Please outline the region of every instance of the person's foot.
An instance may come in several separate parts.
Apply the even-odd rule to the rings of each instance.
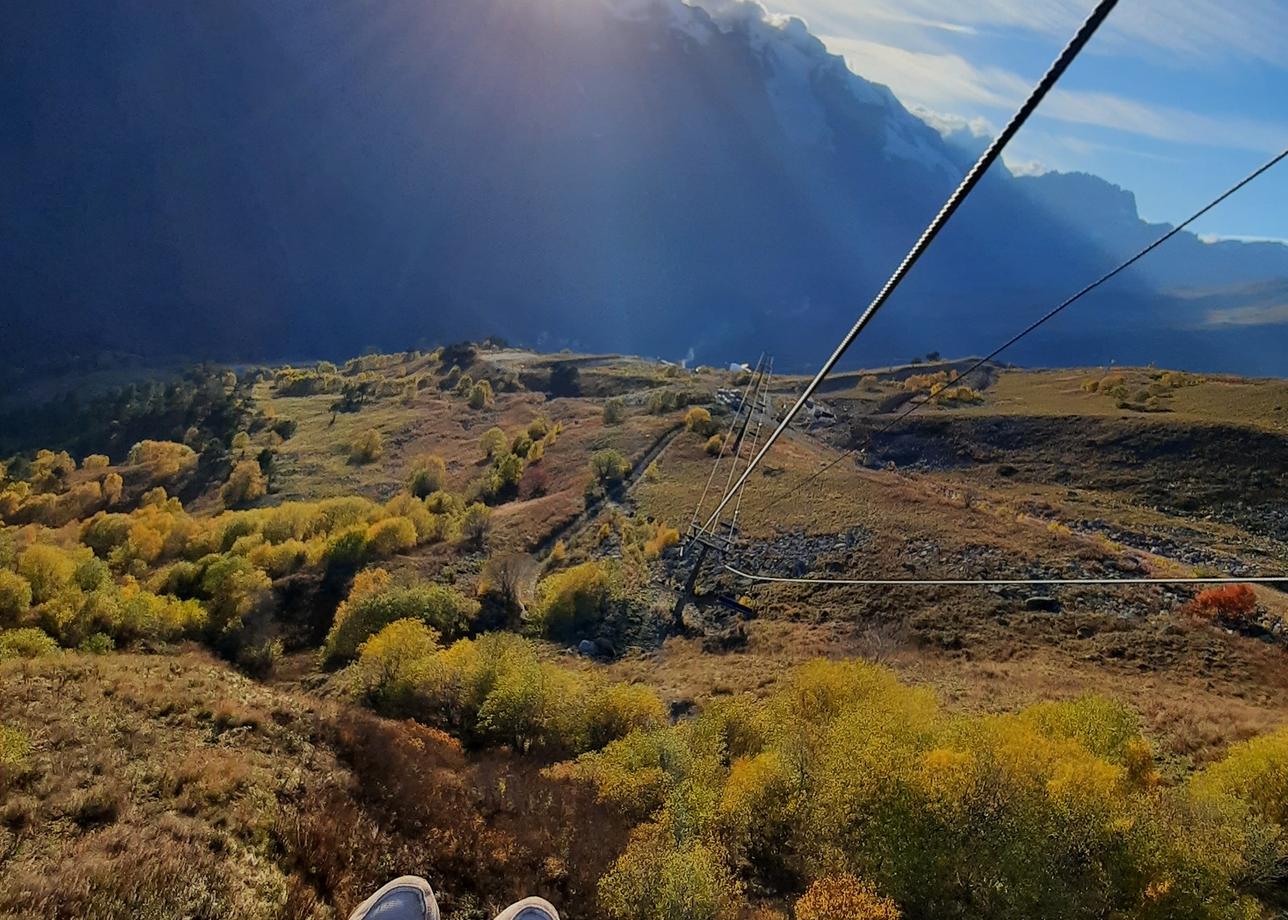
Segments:
[[[529,897],[512,905],[495,918],[495,920],[559,920],[559,916],[555,908],[547,901],[538,897]]]
[[[351,914],[348,920],[440,920],[439,909],[433,892],[428,882],[418,876],[403,876],[388,883],[361,904]]]

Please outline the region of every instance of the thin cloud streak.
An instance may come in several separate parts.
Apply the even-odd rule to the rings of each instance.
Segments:
[[[980,106],[1006,111],[1015,107],[1030,91],[1030,81],[1009,70],[996,67],[978,67],[957,54],[920,52],[872,41],[832,35],[822,38],[829,48],[843,55],[851,69],[868,79],[887,84],[909,105],[941,112]],[[1288,140],[1288,126],[1235,116],[1211,116],[1176,107],[1145,104],[1117,94],[1056,89],[1038,115],[1048,119],[1115,130],[1157,140],[1238,150],[1273,152],[1281,149]]]

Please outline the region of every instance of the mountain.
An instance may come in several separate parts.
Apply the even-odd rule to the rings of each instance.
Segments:
[[[10,13],[0,48],[0,101],[15,128],[0,138],[1,269],[11,356],[106,348],[244,359],[321,355],[494,333],[540,346],[622,350],[717,362],[772,348],[782,367],[807,368],[833,345],[960,178],[966,158],[883,87],[856,76],[797,20],[770,17],[755,3],[721,3],[713,11],[674,0],[394,0],[297,5],[234,0],[212,5],[106,0],[93,4],[28,4]],[[856,361],[883,362],[929,351],[981,351],[1160,231],[1140,221],[1131,194],[1088,175],[1012,176],[1000,167],[986,179],[856,350]],[[1288,373],[1288,327],[1270,303],[1233,324],[1209,321],[1224,295],[1241,305],[1288,276],[1288,246],[1202,242],[1188,234],[1017,350],[1014,359],[1042,363],[1145,361],[1257,373]]]

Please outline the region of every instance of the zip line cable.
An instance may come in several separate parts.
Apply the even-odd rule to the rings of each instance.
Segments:
[[[756,425],[752,438],[749,453],[749,457],[755,453],[763,426],[764,419],[770,412],[771,401],[770,392],[773,370],[773,360],[771,356],[766,369],[762,381],[756,392],[750,411],[757,414]],[[739,493],[729,525],[729,540],[735,539],[738,520],[745,491],[745,486]]]
[[[728,490],[704,527],[711,527],[733,496],[743,485],[799,412],[896,289],[991,166],[1083,49],[1117,4],[1118,0],[1100,0],[1092,12],[1007,125],[983,153],[875,297],[802,393],[798,400],[750,462],[732,489]]]
[[[1124,261],[1059,304],[946,383],[945,388],[955,385],[1058,315],[1079,300],[1133,265],[1288,157],[1288,147],[1276,155],[1187,218]],[[862,452],[877,438],[889,431],[915,412],[930,404],[927,400],[913,403],[886,424],[866,436],[861,444],[846,450],[799,484],[786,490],[761,510],[767,512],[787,498],[803,489],[851,455]]]
[[[730,421],[729,430],[721,446],[720,450],[694,512],[690,525],[691,530],[698,525],[699,517],[709,491],[714,481],[720,462],[724,455],[740,416],[736,413]],[[756,370],[748,381],[744,390],[742,399],[744,406],[751,391],[752,386],[766,359],[766,355],[762,352],[756,366]]]

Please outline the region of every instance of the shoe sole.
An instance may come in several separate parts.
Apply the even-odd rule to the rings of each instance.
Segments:
[[[545,912],[553,920],[559,920],[559,914],[551,903],[539,897],[529,897],[512,905],[494,919],[497,920],[512,920],[520,914],[524,909],[535,908]]]
[[[410,888],[422,893],[426,906],[426,920],[441,920],[437,902],[433,891],[427,881],[417,876],[404,876],[393,880],[385,885],[370,897],[361,903],[349,916],[349,920],[363,920],[383,896],[398,888]]]

